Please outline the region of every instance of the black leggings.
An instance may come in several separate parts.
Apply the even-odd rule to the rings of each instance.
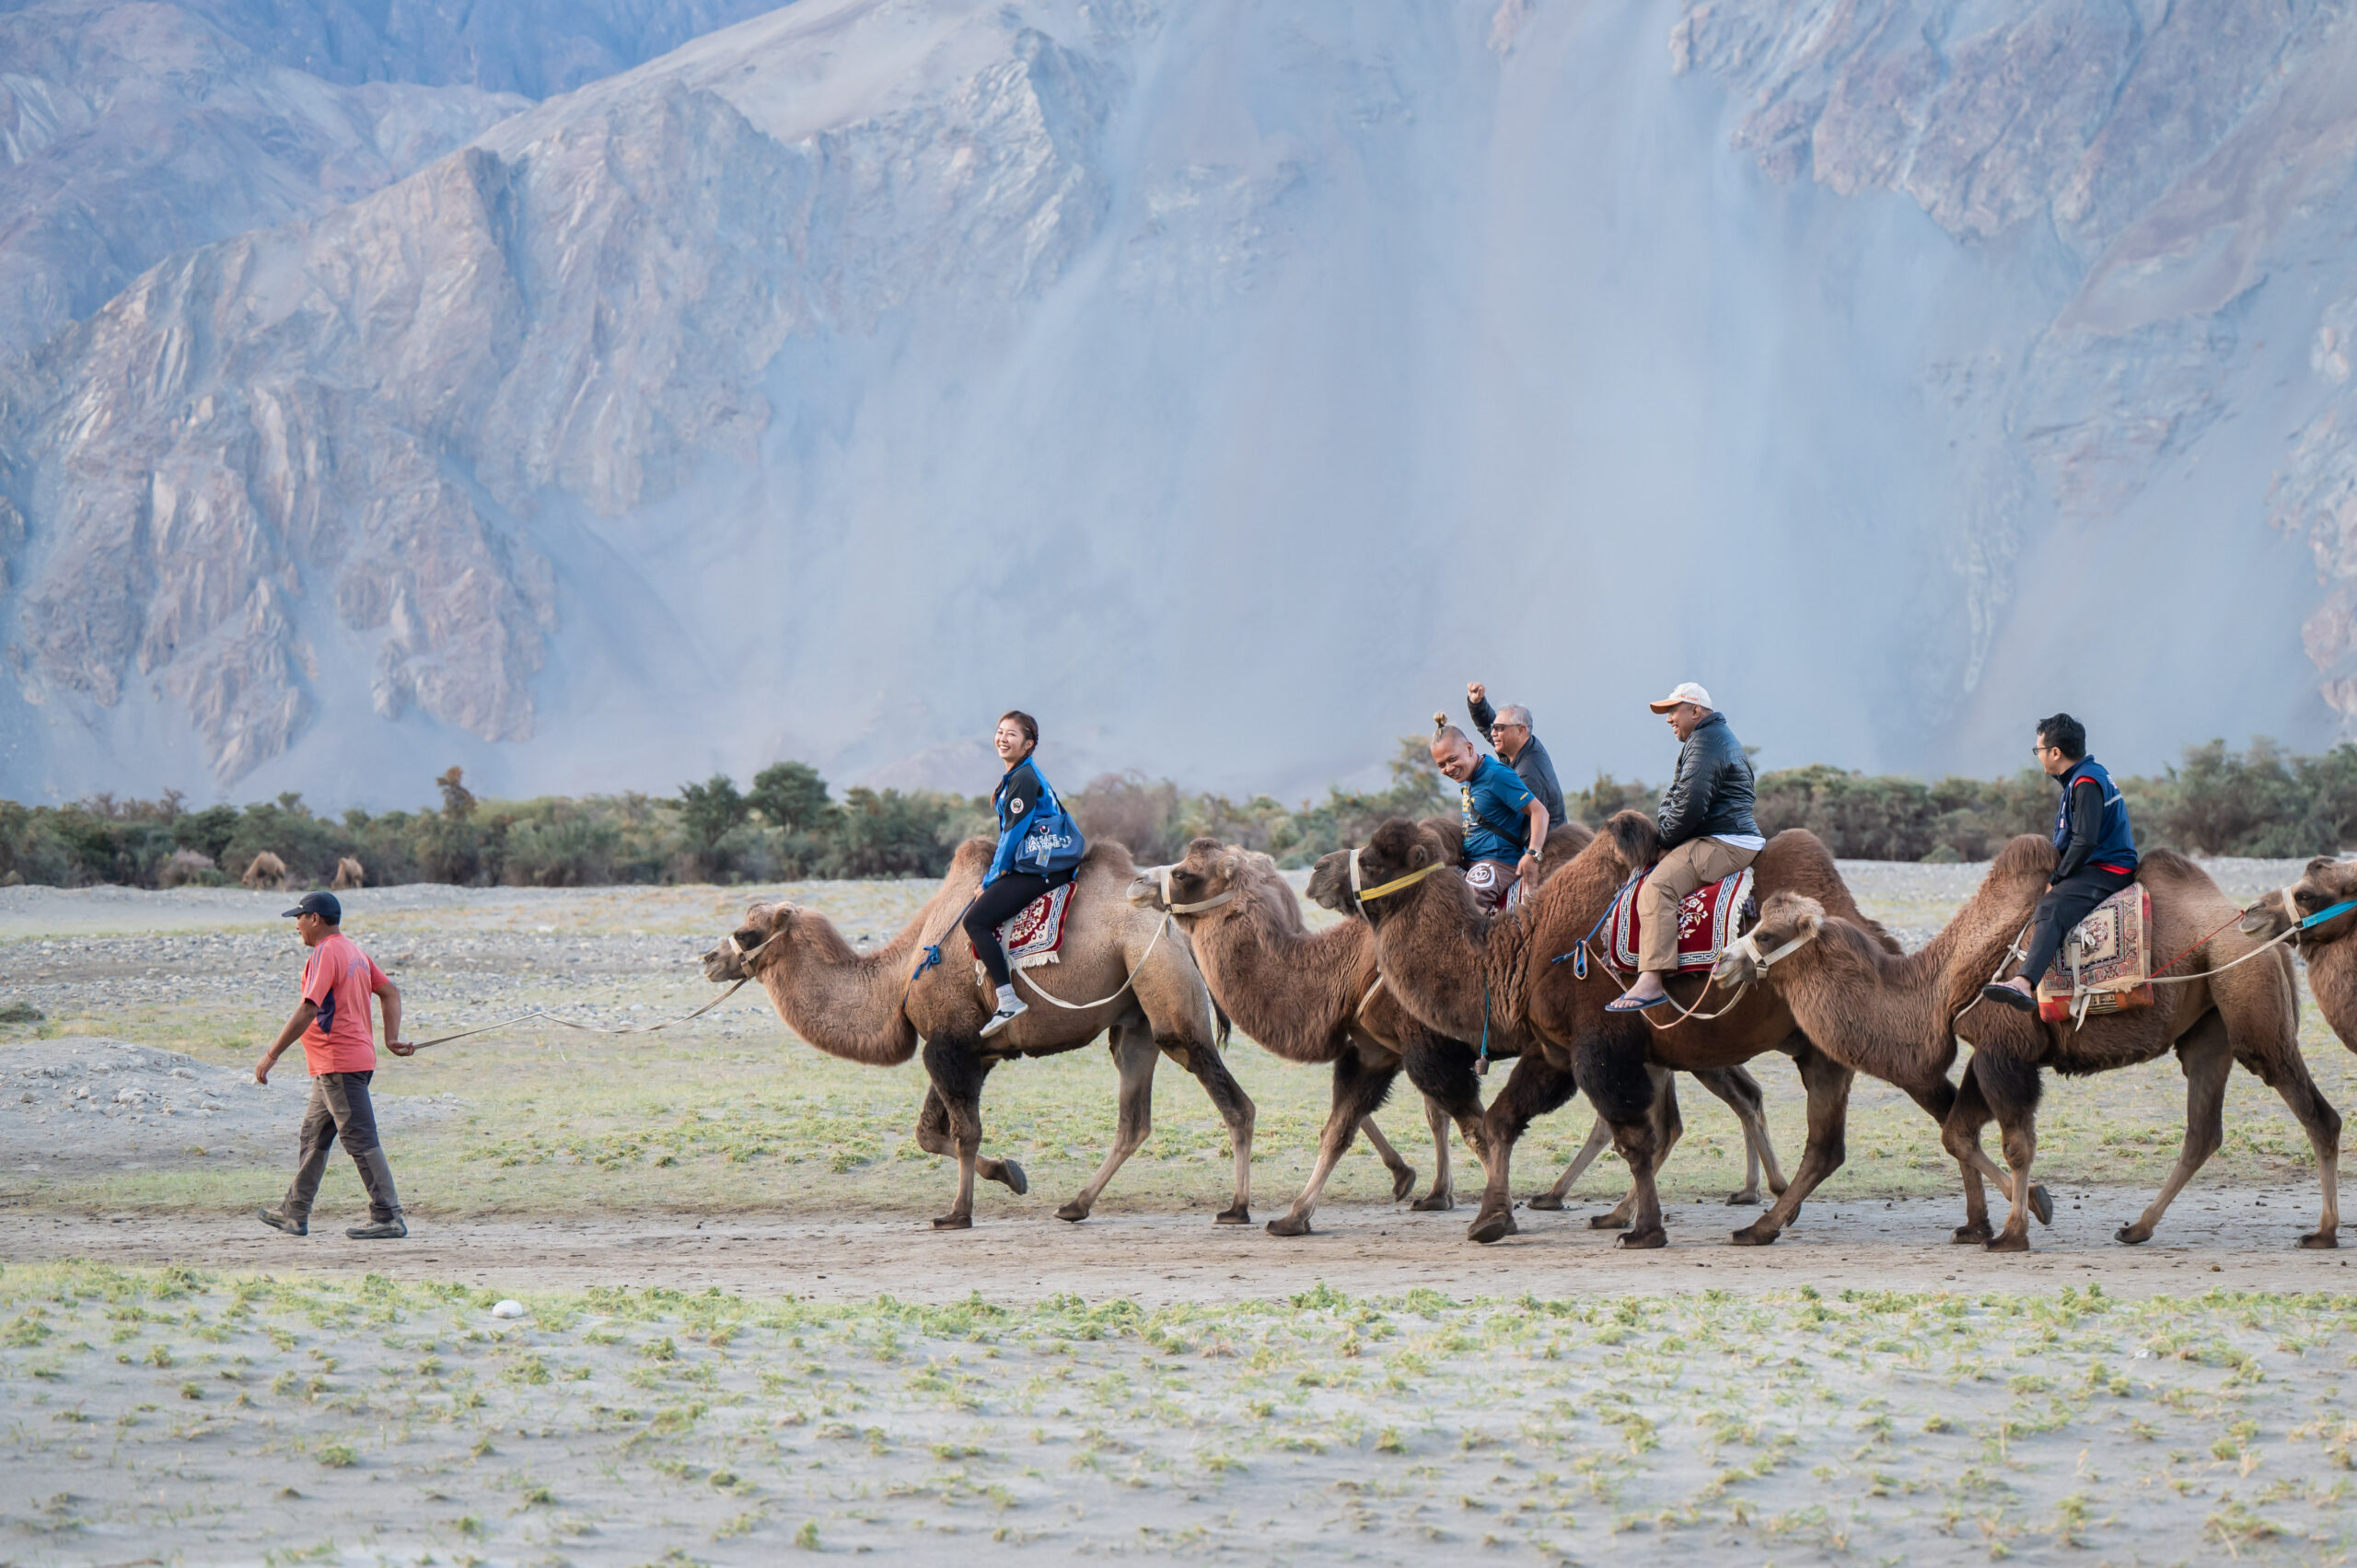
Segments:
[[[1011,983],[1008,964],[998,939],[997,927],[1047,892],[1073,879],[1073,871],[1046,875],[1015,872],[1004,874],[981,890],[960,922],[994,986]]]
[[[2049,889],[2037,908],[2030,943],[2019,974],[2034,990],[2048,970],[2067,934],[2107,899],[2134,881],[2134,872],[2117,873],[2088,865]]]

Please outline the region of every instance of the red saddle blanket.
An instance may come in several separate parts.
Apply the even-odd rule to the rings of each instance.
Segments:
[[[2154,992],[2150,981],[2151,921],[2149,894],[2140,881],[2113,894],[2070,933],[2036,992],[2041,1017],[2049,1022],[2062,1022],[2152,1005]]]
[[[1001,943],[1011,970],[1058,962],[1067,911],[1075,883],[1068,881],[1031,902],[997,928]]]
[[[1677,972],[1708,971],[1728,942],[1738,935],[1737,925],[1753,887],[1753,869],[1747,867],[1736,875],[1702,887],[1679,905]],[[1639,969],[1642,920],[1636,896],[1642,881],[1622,889],[1608,916],[1607,962],[1617,971],[1632,974]]]

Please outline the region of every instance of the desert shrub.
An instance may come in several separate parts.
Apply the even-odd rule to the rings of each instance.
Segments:
[[[1085,837],[1092,843],[1105,839],[1125,844],[1140,865],[1173,863],[1182,855],[1187,836],[1177,786],[1170,781],[1148,781],[1142,773],[1101,774],[1066,802]]]
[[[923,791],[905,794],[890,788],[878,792],[856,785],[848,791],[836,817],[837,837],[821,869],[826,876],[844,877],[943,875],[970,820],[970,812],[958,797]]]

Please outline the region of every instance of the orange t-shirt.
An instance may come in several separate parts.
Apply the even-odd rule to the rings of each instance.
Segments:
[[[301,1037],[311,1075],[374,1070],[376,1063],[371,1000],[374,991],[387,983],[385,975],[356,945],[340,933],[331,934],[311,952],[305,972],[301,996],[318,1008],[316,1019]]]

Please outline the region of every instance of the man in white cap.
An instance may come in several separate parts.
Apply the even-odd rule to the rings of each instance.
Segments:
[[[1618,1012],[1640,1011],[1668,1001],[1664,978],[1676,968],[1679,905],[1688,895],[1748,866],[1765,844],[1754,819],[1755,775],[1744,749],[1701,685],[1687,681],[1648,706],[1663,715],[1683,744],[1677,769],[1656,815],[1662,855],[1639,889],[1641,972],[1635,983],[1607,1008]]]

